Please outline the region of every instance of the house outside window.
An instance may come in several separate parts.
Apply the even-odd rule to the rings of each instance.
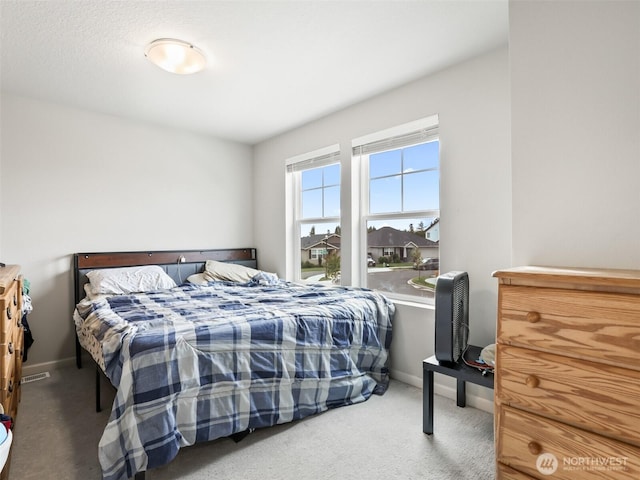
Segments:
[[[354,163],[359,163],[361,170],[361,185],[362,191],[360,200],[361,220],[364,232],[359,251],[363,252],[364,258],[369,254],[377,264],[363,267],[363,285],[383,292],[391,298],[415,300],[433,304],[435,279],[440,272],[432,267],[439,264],[439,233],[436,239],[427,237],[428,228],[438,224],[440,216],[439,185],[440,145],[438,134],[438,116],[424,119],[354,140],[352,145]]]

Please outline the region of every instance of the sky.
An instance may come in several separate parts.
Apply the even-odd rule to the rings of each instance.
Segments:
[[[371,154],[369,156],[370,213],[379,214],[439,209],[439,141],[433,141],[418,145]],[[302,218],[340,217],[340,164],[302,171]],[[367,225],[378,228],[389,226],[401,230],[408,229],[411,223],[416,230],[421,221],[426,229],[435,218],[418,216],[411,219],[370,221]],[[307,236],[314,225],[316,233],[334,232],[338,223],[334,221],[323,224],[317,222],[305,224],[301,227],[301,236]]]

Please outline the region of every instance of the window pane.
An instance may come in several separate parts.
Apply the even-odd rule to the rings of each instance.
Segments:
[[[424,144],[418,145],[405,148],[403,152],[403,172],[407,172],[427,169],[438,168],[439,156],[439,141],[435,141]]]
[[[373,154],[369,156],[370,167],[370,178],[376,178],[384,176],[397,174],[401,173],[401,150],[395,150]]]
[[[340,249],[341,245],[340,226],[334,223],[325,223],[315,224],[305,223],[300,226],[300,257],[301,261],[299,278],[306,283],[314,283],[318,282],[330,284],[340,284]]]
[[[367,287],[385,292],[421,297],[428,303],[433,303],[435,280],[439,272],[439,246],[437,229],[439,224],[436,218],[420,218],[367,222],[367,241],[368,266],[367,271]]]
[[[401,202],[401,176],[393,176],[370,181],[370,205],[369,209],[370,213],[377,213],[400,212],[402,207]]]
[[[322,217],[322,189],[313,189],[315,190],[303,191],[302,194],[302,218],[315,218]]]
[[[340,164],[335,164],[324,167],[302,171],[302,218],[316,218],[340,215]]]
[[[290,280],[309,282],[320,282],[330,284],[340,284],[340,182],[341,178],[339,156],[331,154],[303,160],[298,164],[287,167],[288,176],[287,183],[294,189],[287,199],[287,208],[293,211],[297,234],[291,243],[295,252],[288,252],[287,261],[291,258],[300,258],[295,266],[287,265],[287,272],[294,275]],[[291,200],[295,200],[297,204],[291,204]],[[330,164],[326,162],[339,162]]]
[[[369,208],[363,210],[361,218],[367,222],[366,251],[358,255],[367,255],[367,273],[365,281],[367,287],[403,297],[422,297],[428,303],[433,303],[435,279],[439,272],[439,217],[439,153],[439,140],[425,142],[425,136],[416,136],[415,131],[407,129],[407,133],[390,138],[376,139],[376,143],[366,145],[359,150],[372,150],[382,145],[399,145],[393,150],[356,157],[363,163],[363,171],[368,167],[369,177],[363,180],[363,188],[368,189]],[[437,135],[437,129],[429,130],[429,135]],[[358,155],[359,148],[354,148],[354,154]],[[433,213],[434,218],[426,217]]]
[[[331,165],[324,168],[324,186],[339,185],[340,183],[340,167],[339,163],[334,165]]]
[[[339,185],[335,187],[329,187],[324,189],[324,206],[323,217],[333,217],[340,216],[340,190]]]
[[[403,202],[403,211],[439,209],[439,176],[437,171],[428,171],[404,175]]]
[[[315,168],[317,169],[304,170],[302,173],[302,189],[305,190],[322,186],[322,168]]]

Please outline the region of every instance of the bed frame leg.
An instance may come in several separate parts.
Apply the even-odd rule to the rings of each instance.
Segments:
[[[95,389],[95,398],[96,412],[101,412],[100,391],[100,380],[101,382],[100,373],[100,369],[97,363],[96,362],[96,366]],[[135,480],[138,480],[137,476]],[[140,480],[144,480],[144,476],[143,478]]]
[[[78,369],[82,369],[81,350],[81,346],[76,332],[75,339],[76,359],[76,364]]]

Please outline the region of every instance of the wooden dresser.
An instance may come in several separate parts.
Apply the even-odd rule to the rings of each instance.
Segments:
[[[603,478],[612,479],[640,479],[640,271],[541,267],[521,267],[494,272],[499,281],[496,368],[495,372],[496,454],[498,479],[551,478],[555,480]]]
[[[6,414],[11,416],[15,420],[20,399],[20,387],[24,332],[22,326],[22,278],[20,274],[20,267],[16,265],[9,265],[0,268],[0,401]],[[8,478],[10,460],[8,459],[0,476],[0,480]]]

